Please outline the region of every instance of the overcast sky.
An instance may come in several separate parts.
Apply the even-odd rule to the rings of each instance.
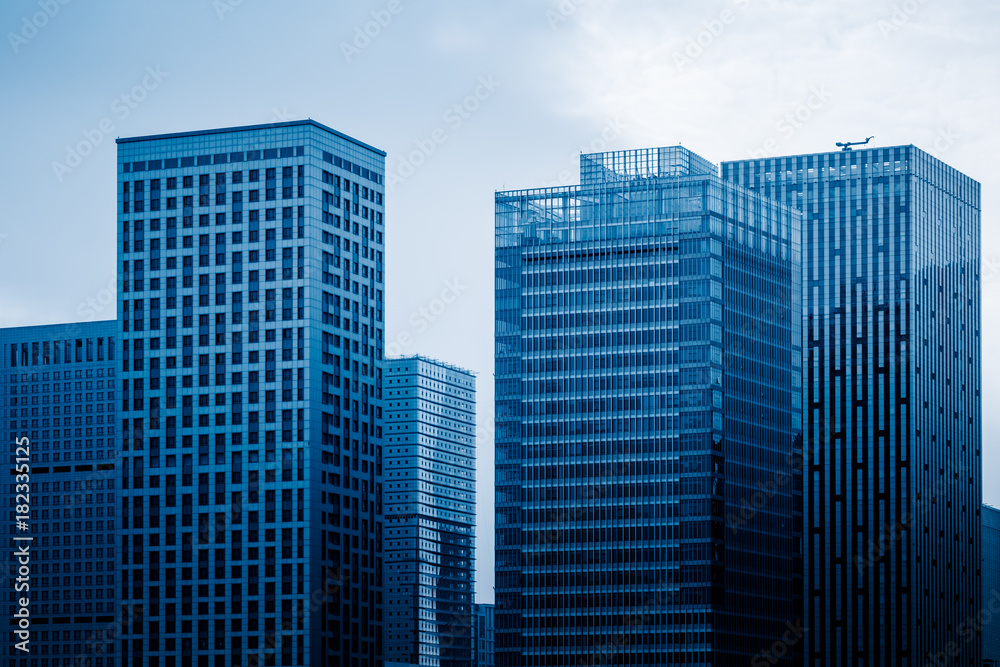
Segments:
[[[835,142],[874,136],[873,145],[915,144],[983,182],[984,501],[1000,505],[997,401],[1000,354],[994,341],[1000,322],[1000,235],[995,232],[998,140],[996,127],[1000,76],[1000,4],[978,0],[698,1],[453,1],[381,0],[354,2],[235,0],[110,1],[6,0],[0,6],[0,76],[2,136],[0,174],[0,327],[115,317],[115,137],[244,125],[310,117],[387,151],[386,339],[389,352],[436,357],[479,372],[479,600],[493,601],[492,357],[493,351],[493,191],[577,182],[579,152],[681,144],[715,162],[746,157],[835,150]],[[437,301],[445,290],[458,297],[445,307]]]

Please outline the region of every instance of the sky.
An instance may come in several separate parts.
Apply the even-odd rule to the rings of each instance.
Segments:
[[[682,144],[712,161],[836,150],[835,143],[874,135],[871,146],[914,144],[982,182],[984,502],[1000,506],[1000,411],[990,410],[1000,395],[1000,350],[990,343],[1000,331],[1000,242],[994,193],[1000,188],[996,111],[1000,106],[1000,3],[977,0],[696,0],[508,0],[504,2],[391,0],[352,2],[229,0],[150,1],[6,0],[0,6],[0,127],[0,313],[0,327],[115,318],[115,138],[311,118],[386,151],[386,341],[388,354],[426,354],[478,373],[478,600],[493,601],[493,194],[497,190],[576,184],[579,153]]]

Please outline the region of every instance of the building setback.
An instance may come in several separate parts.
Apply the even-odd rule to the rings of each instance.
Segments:
[[[804,221],[805,472],[806,524],[804,599],[806,664],[924,664],[928,662],[980,666],[979,638],[967,641],[963,630],[980,609],[981,404],[980,353],[980,183],[911,145],[723,163],[723,177],[803,211]]]
[[[716,167],[681,146],[582,155],[580,186],[496,193],[496,665],[510,667],[594,664],[746,664],[771,646],[795,617],[793,589],[799,560],[801,498],[796,480],[801,385],[799,215],[789,208],[720,178]],[[789,664],[792,651],[786,650],[770,664]]]
[[[122,605],[130,620],[119,641],[123,663],[164,667],[192,665],[334,665],[348,667],[377,664],[382,655],[382,465],[381,402],[383,331],[384,153],[311,120],[118,139],[119,369],[122,387]]]
[[[982,546],[981,586],[982,592],[982,607],[990,611],[991,619],[996,619],[1000,611],[1000,510],[988,505],[983,505],[981,518],[982,524],[981,542]],[[1000,666],[1000,634],[991,631],[985,626],[982,635],[982,649],[983,665]]]
[[[431,359],[418,356],[385,360],[385,438],[384,535],[386,660],[435,667],[470,667],[471,661],[476,506],[475,405],[475,378],[471,372]]]
[[[93,322],[0,329],[0,403],[5,408],[0,431],[10,465],[8,482],[1,485],[0,501],[7,510],[3,531],[9,546],[3,565],[5,624],[11,623],[0,637],[0,661],[6,667],[62,667],[86,658],[93,667],[115,667],[121,664],[115,640],[118,606],[117,493],[121,473],[116,428],[120,392],[115,344],[117,327],[114,321]],[[30,653],[15,648],[15,612],[20,598],[30,599]],[[14,550],[25,543],[12,538],[30,536],[28,588],[15,593],[15,582],[20,564]],[[27,494],[14,477],[15,460],[26,455],[17,445],[25,446],[30,462]],[[26,531],[17,529],[18,506],[26,504],[31,509]]]

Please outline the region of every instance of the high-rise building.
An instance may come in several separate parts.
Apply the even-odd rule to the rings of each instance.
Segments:
[[[471,634],[472,642],[472,656],[471,663],[473,667],[495,667],[495,608],[493,604],[475,604],[473,610]]]
[[[423,666],[469,667],[471,659],[476,508],[475,377],[471,372],[433,359],[417,356],[385,360],[385,408],[384,564],[386,660]]]
[[[121,469],[117,453],[117,410],[120,400],[115,320],[0,329],[0,402],[4,410],[0,433],[10,467],[0,497],[5,513],[3,532],[7,536],[3,567],[5,632],[0,633],[0,663],[5,667],[59,667],[86,663],[95,667],[122,666],[115,640],[119,593],[117,535]],[[28,599],[28,636],[15,637],[21,600]],[[23,652],[15,644],[25,640]],[[17,552],[26,547],[26,558]],[[21,480],[13,471],[26,475]]]
[[[125,663],[165,667],[192,665],[375,665],[382,661],[382,457],[381,402],[383,331],[384,153],[312,120],[118,139],[119,376],[122,387],[122,604],[129,618],[118,647]]]
[[[502,667],[578,665],[585,659],[607,664],[746,664],[771,648],[775,636],[794,635],[794,577],[799,567],[800,497],[796,473],[800,426],[800,216],[790,208],[719,178],[717,167],[682,147],[671,147],[582,155],[581,185],[496,193],[496,663]],[[793,649],[786,645],[772,664],[788,664]]]
[[[983,505],[981,519],[982,526],[981,541],[982,547],[981,584],[982,594],[981,603],[984,609],[989,611],[991,620],[996,620],[1000,611],[1000,510],[988,505]],[[1000,666],[1000,634],[985,627],[982,636],[982,651],[983,665]]]
[[[800,210],[803,214],[804,365],[806,369],[804,407],[805,574],[804,579],[806,664],[928,664],[980,665],[979,640],[967,640],[962,628],[979,610],[981,471],[980,322],[980,184],[913,146],[899,146],[730,162],[723,165],[723,177]]]

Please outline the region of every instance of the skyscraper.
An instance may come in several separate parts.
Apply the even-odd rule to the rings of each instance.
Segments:
[[[470,372],[436,360],[417,356],[385,360],[385,441],[384,531],[386,660],[422,666],[469,667],[471,659],[476,508],[475,377]]]
[[[746,664],[772,647],[772,637],[791,632],[800,519],[797,465],[800,390],[799,215],[787,207],[719,178],[717,167],[682,147],[671,147],[582,155],[580,186],[496,193],[496,663],[502,667],[595,664]],[[788,664],[791,645],[781,647],[772,664]]]
[[[471,633],[472,641],[472,657],[471,664],[475,667],[494,667],[495,663],[495,606],[491,604],[474,604]]]
[[[117,486],[121,473],[117,452],[116,415],[120,398],[115,343],[117,326],[114,321],[93,322],[0,329],[0,398],[5,414],[0,430],[11,472],[17,458],[30,458],[25,490],[12,473],[2,486],[0,501],[5,509],[4,533],[7,537],[3,565],[5,628],[0,639],[0,663],[6,667],[59,667],[87,659],[92,667],[115,667],[121,663],[116,642],[118,613],[117,548]],[[29,600],[29,636],[14,637],[15,625],[9,625],[22,598]],[[14,521],[22,505],[31,513],[21,529]],[[23,563],[15,550],[27,543],[27,563]],[[19,651],[14,644],[27,638],[26,651]],[[15,577],[20,577],[25,588],[15,589]],[[24,536],[33,538],[28,543],[12,540]],[[29,573],[18,572],[25,564]]]
[[[723,177],[803,211],[804,219],[805,474],[805,585],[806,665],[855,664],[933,664],[980,665],[979,639],[968,641],[960,628],[979,611],[981,470],[980,289],[979,278],[980,184],[912,145],[723,163]]]
[[[988,505],[983,505],[981,518],[982,526],[981,541],[982,547],[981,584],[982,594],[981,605],[989,611],[991,620],[996,620],[1000,611],[1000,510]],[[1000,634],[985,627],[982,637],[982,656],[984,665],[1000,665]]]
[[[118,139],[118,231],[120,372],[122,388],[122,603],[130,620],[119,645],[125,663],[167,667],[190,665],[334,665],[348,667],[377,664],[382,656],[382,451],[381,414],[383,327],[383,152],[313,121],[294,122]]]

